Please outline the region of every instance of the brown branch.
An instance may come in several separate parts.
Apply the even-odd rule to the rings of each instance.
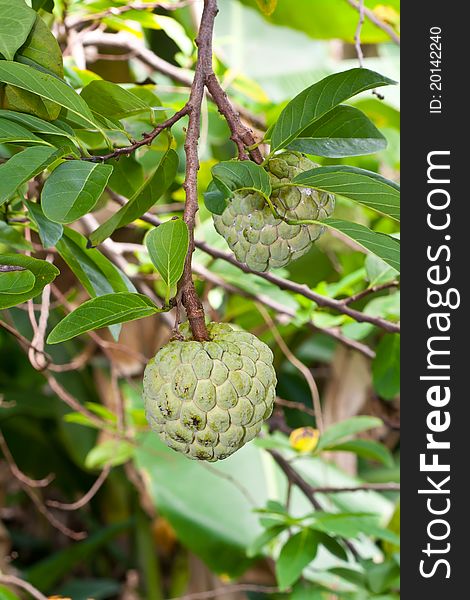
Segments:
[[[42,594],[42,593],[29,583],[13,575],[8,575],[0,574],[0,583],[11,586],[17,587],[23,590],[28,593],[37,600],[48,600],[48,598]]]
[[[47,505],[51,507],[60,509],[66,511],[74,511],[81,508],[90,502],[90,501],[96,494],[106,480],[112,468],[108,465],[103,468],[103,469],[94,483],[86,494],[76,502],[68,504],[53,500],[48,500]]]
[[[400,45],[400,37],[393,28],[383,21],[371,10],[364,6],[364,15],[377,27],[383,31],[398,45]],[[348,4],[358,11],[360,11],[360,1],[356,0],[346,0]]]
[[[192,277],[192,256],[195,248],[194,235],[196,214],[198,210],[198,193],[197,178],[199,167],[198,148],[201,126],[201,107],[204,96],[206,74],[212,67],[212,38],[215,18],[218,12],[216,0],[205,0],[203,13],[196,43],[198,47],[198,56],[195,74],[188,103],[189,109],[189,121],[184,148],[186,156],[186,169],[184,187],[186,200],[183,218],[188,228],[189,236],[189,245],[186,257],[183,275],[180,282],[178,295],[181,299],[186,311],[194,339],[198,341],[209,340],[204,313],[201,301],[197,295]]]
[[[344,305],[349,305],[370,295],[391,288],[396,287],[399,285],[397,281],[393,281],[370,287],[365,289],[358,293],[346,298],[340,300],[340,303]]]
[[[239,158],[241,160],[249,159],[245,148],[255,145],[256,141],[251,130],[242,123],[238,114],[228,99],[227,95],[221,86],[211,67],[211,71],[206,75],[206,85],[220,113],[224,116],[231,131],[231,138],[237,146]],[[255,163],[260,164],[263,162],[263,157],[258,147],[249,151],[251,157]]]
[[[173,116],[156,126],[151,132],[143,134],[143,138],[127,146],[115,149],[114,151],[104,155],[96,155],[89,157],[82,157],[82,160],[92,162],[101,162],[122,156],[128,156],[140,148],[147,145],[151,145],[158,135],[166,129],[170,128],[183,117],[187,115],[190,109],[189,104],[186,104],[182,109],[176,112]]]
[[[359,322],[365,322],[370,323],[386,331],[396,333],[400,333],[400,325],[381,318],[368,315],[344,305],[341,300],[326,297],[316,293],[311,290],[306,285],[298,284],[269,273],[253,271],[246,265],[237,261],[233,255],[211,246],[205,242],[200,240],[195,240],[195,247],[201,250],[215,259],[223,260],[235,266],[244,272],[252,274],[264,279],[284,290],[299,294],[316,302],[319,306],[332,309],[349,316]],[[156,216],[151,213],[147,212],[140,217],[141,220],[158,227],[162,223]],[[112,198],[120,205],[124,205],[126,201],[123,197],[116,194],[112,194]],[[369,352],[360,346],[354,346],[355,349],[360,351],[373,359],[373,351],[369,349]],[[333,330],[327,330],[332,332],[332,336],[341,341],[348,339]],[[354,343],[353,339],[350,343]]]
[[[379,484],[373,483],[369,483],[367,484],[362,484],[358,486],[340,487],[314,487],[312,488],[315,493],[343,493],[347,492],[368,491],[384,492],[391,491],[400,492],[400,484],[392,483]]]

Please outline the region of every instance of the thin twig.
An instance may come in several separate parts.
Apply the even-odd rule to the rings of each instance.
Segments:
[[[41,479],[37,480],[31,478],[24,474],[18,467],[3,435],[0,430],[0,447],[4,457],[7,462],[11,472],[16,479],[17,479],[22,483],[33,488],[42,488],[48,486],[53,480],[55,476],[52,473]]]
[[[364,65],[364,57],[361,45],[361,32],[363,24],[365,19],[364,6],[364,0],[358,0],[358,4],[359,18],[357,26],[354,37],[356,51],[360,67],[362,68]]]
[[[391,288],[397,287],[400,284],[396,281],[393,281],[370,287],[365,289],[358,293],[346,298],[340,300],[341,304],[348,305],[364,298],[372,294]]]
[[[39,590],[29,583],[13,575],[8,575],[0,574],[0,583],[17,587],[23,590],[28,593],[32,596],[37,600],[48,600],[48,598],[42,594]]]
[[[400,37],[393,28],[383,21],[371,10],[364,6],[364,13],[367,18],[377,27],[383,31],[398,45],[400,45]],[[357,0],[346,0],[353,8],[359,11],[360,9],[360,2]]]
[[[301,402],[286,400],[280,397],[276,397],[275,402],[277,405],[292,409],[301,411],[311,416],[315,416],[315,411],[306,406]]]
[[[91,501],[106,480],[112,468],[108,465],[103,468],[103,469],[98,477],[87,493],[81,498],[75,502],[68,504],[53,500],[48,500],[47,505],[51,507],[66,511],[74,511],[80,509]]]
[[[261,304],[257,303],[256,305],[258,310],[267,324],[275,339],[279,347],[290,363],[301,372],[305,379],[310,390],[315,417],[316,425],[321,435],[324,430],[324,426],[322,414],[322,409],[317,385],[311,372],[290,350],[280,334],[267,310]]]
[[[313,487],[314,493],[327,493],[325,494],[338,493],[352,492],[363,491],[368,491],[385,492],[389,491],[400,492],[400,484],[394,483],[383,483],[385,484],[377,483],[369,483],[367,484],[362,484],[357,486],[341,487]]]

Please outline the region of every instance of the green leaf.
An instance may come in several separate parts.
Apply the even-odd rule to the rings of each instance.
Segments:
[[[2,585],[0,585],[0,600],[21,600],[20,597],[15,594],[8,588]]]
[[[67,126],[66,124],[59,121],[52,122],[46,121],[34,115],[16,112],[16,111],[0,109],[0,118],[5,119],[20,124],[34,133],[52,136],[57,136],[66,137],[75,143],[75,137],[72,129]]]
[[[21,294],[30,291],[34,287],[35,277],[31,271],[27,270],[17,270],[19,271],[1,272],[0,270],[0,294]]]
[[[336,230],[347,236],[365,249],[373,253],[389,265],[399,272],[400,268],[400,244],[398,240],[386,234],[370,230],[369,228],[359,224],[332,218],[328,218],[319,222],[323,225]]]
[[[221,215],[224,211],[227,206],[228,202],[227,193],[219,189],[214,180],[212,180],[203,196],[205,206],[211,213]]]
[[[264,197],[269,198],[271,194],[271,185],[268,173],[260,166],[251,161],[242,161],[232,160],[219,163],[212,168],[212,174],[216,183],[220,182],[230,193],[236,190],[254,190],[262,194]]]
[[[173,182],[175,178],[179,160],[175,150],[171,149],[165,153],[153,175],[149,178],[127,203],[108,220],[91,234],[89,239],[92,246],[96,246],[100,244],[116,230],[132,222],[140,217],[153,206]]]
[[[169,294],[172,287],[177,284],[180,279],[184,269],[184,264],[188,250],[189,242],[189,236],[188,227],[182,219],[173,219],[150,230],[145,239],[145,243],[151,259],[166,285]]]
[[[341,560],[347,561],[348,557],[347,552],[337,539],[325,533],[321,532],[317,532],[319,544],[323,545],[333,556],[335,556]]]
[[[287,526],[283,525],[277,525],[263,531],[252,543],[247,550],[247,555],[252,558],[261,554],[264,547],[272,541],[285,530]]]
[[[112,166],[75,160],[65,162],[58,166],[52,173],[46,181],[41,196],[41,203],[45,216],[56,223],[70,223],[78,219],[92,210],[105,188],[112,171]]]
[[[399,544],[401,539],[393,532],[382,527],[378,523],[378,518],[374,515],[369,515],[362,513],[326,513],[317,519],[312,526],[331,535],[338,535],[345,538],[354,538],[362,534]]]
[[[122,292],[118,293],[108,294],[88,300],[58,323],[47,337],[47,344],[54,344],[62,342],[87,332],[108,326],[147,317],[162,311],[152,303],[150,299],[143,295],[129,292]]]
[[[372,372],[374,388],[378,395],[385,399],[390,400],[394,399],[400,393],[400,336],[396,334],[384,335],[376,349],[376,356],[372,363]]]
[[[276,575],[279,586],[281,590],[285,590],[299,579],[303,570],[316,556],[318,547],[318,537],[315,531],[309,529],[305,529],[291,537],[282,548],[276,564]]]
[[[25,201],[26,206],[27,206],[30,218],[37,227],[42,244],[44,248],[49,248],[54,247],[62,236],[63,232],[63,228],[62,225],[51,221],[46,217],[42,211],[41,206],[37,203],[29,201]]]
[[[386,139],[362,111],[350,106],[341,105],[334,108],[323,117],[317,120],[299,134],[300,135],[289,144],[288,149],[331,158],[365,155],[383,150],[387,145]]]
[[[95,469],[107,466],[117,466],[123,464],[132,458],[134,451],[134,447],[128,442],[124,440],[114,439],[109,439],[94,447],[88,454],[85,460],[85,466],[89,469]]]
[[[363,91],[395,83],[394,81],[375,72],[362,68],[355,68],[344,72],[333,74],[314,84],[297,95],[284,109],[278,119],[272,131],[271,142],[271,151],[274,152],[282,148],[286,148],[296,137],[312,123],[346,100]]]
[[[14,294],[11,293],[5,294],[0,293],[0,310],[15,306],[37,296],[45,286],[53,281],[60,272],[54,265],[46,261],[33,258],[19,254],[10,255],[0,255],[0,264],[5,265],[21,267],[31,272],[35,278],[34,286],[26,292]]]
[[[50,73],[60,78],[63,78],[64,72],[62,54],[58,41],[51,31],[49,27],[41,17],[37,15],[35,22],[26,42],[21,48],[15,58],[16,61]]]
[[[0,117],[0,143],[3,144],[3,143],[36,144],[50,145],[44,140],[34,135],[31,131],[12,121]]]
[[[344,165],[320,167],[301,173],[294,178],[292,183],[339,195],[359,203],[394,219],[400,221],[400,188],[396,183],[381,176],[376,173],[361,169]]]
[[[97,249],[87,248],[87,241],[80,233],[65,226],[63,236],[57,244],[56,248],[63,259],[68,265],[90,296],[94,297],[115,292],[136,292],[135,288],[128,278]]]
[[[36,94],[42,98],[49,100],[67,109],[73,114],[86,121],[93,129],[97,129],[97,124],[87,104],[72,88],[59,78],[24,64],[0,61],[0,81],[17,87]]]
[[[354,569],[350,569],[343,567],[336,567],[331,569],[328,571],[360,588],[367,589],[367,584],[365,576],[362,572]]]
[[[31,243],[26,240],[24,236],[23,232],[14,227],[9,225],[3,221],[0,221],[0,244],[5,245],[8,249],[23,250],[30,251],[33,249]]]
[[[353,435],[363,431],[378,427],[382,425],[382,420],[376,417],[364,416],[357,416],[334,424],[326,429],[320,438],[317,447],[317,451],[327,448]]]
[[[394,460],[389,450],[383,444],[370,440],[357,439],[333,445],[328,447],[328,450],[344,452],[351,452],[360,457],[381,462],[388,467],[394,467]]]
[[[56,157],[56,149],[47,147],[30,147],[14,155],[5,163],[0,166],[0,206],[10,199],[15,193],[18,187],[32,178],[44,170]]]
[[[0,0],[0,52],[8,61],[12,61],[17,50],[24,44],[36,18],[36,14],[32,9],[27,6],[23,0]]]
[[[102,80],[94,80],[82,89],[80,95],[86,102],[93,112],[111,119],[122,119],[126,117],[145,112],[151,113],[149,106],[144,101],[134,94],[114,83]]]

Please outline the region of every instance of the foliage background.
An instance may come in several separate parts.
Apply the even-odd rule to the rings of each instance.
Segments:
[[[293,455],[287,436],[295,428],[315,426],[306,370],[319,386],[325,423],[330,426],[361,414],[379,418],[383,422],[366,421],[358,439],[377,444],[357,443],[346,453],[300,453],[293,464],[312,486],[350,486],[399,483],[399,336],[318,306],[314,302],[197,250],[193,261],[198,290],[210,318],[234,323],[260,336],[275,351],[279,403],[263,439],[248,445],[228,460],[214,466],[195,463],[166,449],[146,427],[141,400],[141,379],[144,363],[168,338],[172,323],[163,315],[123,325],[118,346],[107,332],[100,332],[100,341],[84,336],[57,346],[46,346],[54,364],[67,366],[52,373],[54,381],[108,425],[97,427],[67,406],[11,333],[0,329],[1,440],[4,459],[0,470],[2,523],[0,573],[17,575],[44,593],[74,598],[169,598],[209,591],[206,599],[222,592],[229,598],[397,598],[397,491],[360,491],[318,495],[326,509],[344,513],[344,528],[335,530],[340,539],[352,540],[361,560],[344,561],[322,547],[313,562],[307,561],[301,581],[279,593],[279,549],[303,522],[288,521],[311,513],[311,504],[297,487],[290,485],[264,446]],[[291,97],[326,75],[358,65],[354,40],[359,14],[346,0],[280,0],[271,16],[263,15],[255,1],[221,0],[214,41],[216,71],[230,98],[270,127]],[[103,1],[72,2],[32,2],[62,44],[66,79],[77,88],[98,77],[126,85],[140,81],[153,86],[164,108],[180,109],[188,97],[187,87],[144,64],[131,49],[89,43],[74,32],[75,21],[97,13],[103,28],[90,33],[124,36],[188,73],[194,68],[196,23],[201,3],[169,2],[150,11],[112,12],[127,3]],[[330,298],[348,298],[370,286],[396,281],[396,274],[378,259],[366,255],[340,236],[328,235],[279,275]],[[373,155],[335,159],[315,158],[321,165],[347,163],[399,180],[399,89],[386,87],[383,101],[368,91],[350,102],[364,111],[388,140],[388,148]],[[116,233],[102,253],[115,259],[128,276],[162,298],[166,292],[142,242],[150,224],[139,220]],[[201,194],[209,184],[213,165],[236,155],[228,126],[207,99],[203,105],[199,184]],[[365,66],[397,80],[400,50],[384,31],[366,19],[361,34]],[[57,254],[54,259],[61,272],[49,317],[50,329],[62,318],[67,302],[75,306],[89,297],[71,270]],[[163,221],[182,212],[183,204],[183,122],[173,128],[180,165],[176,180],[153,210]],[[357,301],[357,309],[395,322],[399,320],[399,293],[395,285]],[[366,225],[377,231],[396,233],[394,221],[342,200],[334,214]],[[0,221],[0,253],[29,250],[22,226]],[[215,232],[201,195],[196,238],[226,252],[226,244]],[[3,320],[30,341],[35,334],[25,305],[5,311]],[[105,195],[95,210],[81,220],[77,228],[86,235],[112,214],[113,206]],[[397,31],[400,3],[369,1],[365,5]],[[276,540],[253,550],[253,542],[275,521],[289,525]],[[76,510],[62,511],[53,502],[72,503],[83,497],[100,476],[105,481],[95,495]],[[109,431],[125,422],[132,440],[117,443]],[[20,474],[36,480],[55,475],[47,487],[33,487]],[[378,518],[372,523],[347,513],[374,513]],[[33,233],[35,256],[46,257]],[[139,132],[146,125],[137,118],[130,124]],[[4,159],[11,155],[9,146],[0,146]],[[2,587],[0,598],[17,597]],[[259,515],[270,500],[272,513]],[[292,567],[297,558],[289,553],[286,563]]]

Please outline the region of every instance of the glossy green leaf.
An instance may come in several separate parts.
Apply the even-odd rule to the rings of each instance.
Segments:
[[[5,163],[0,166],[0,206],[11,198],[15,193],[18,187],[44,170],[56,157],[55,155],[56,149],[47,147],[30,147],[13,156]]]
[[[400,270],[400,244],[398,240],[386,234],[374,231],[362,225],[355,223],[332,218],[321,220],[321,224],[338,231],[345,235],[367,250],[375,254],[385,262],[399,272]]]
[[[62,78],[64,74],[62,54],[61,49],[57,40],[44,20],[38,14],[26,42],[19,51],[15,59],[17,61],[41,70],[46,70],[52,74]]]
[[[358,537],[361,533],[384,540],[399,544],[399,537],[391,531],[384,528],[379,525],[379,521],[376,515],[361,513],[351,513],[347,514],[337,513],[325,513],[317,518],[312,526],[331,535],[337,535],[346,538],[353,538]]]
[[[56,223],[70,223],[78,219],[92,210],[105,188],[112,171],[113,166],[75,160],[65,162],[55,169],[46,181],[41,196],[41,203],[45,216]]]
[[[212,174],[216,183],[222,184],[227,190],[227,195],[236,190],[254,190],[259,192],[265,197],[269,197],[271,193],[271,185],[268,173],[260,166],[251,161],[240,161],[232,160],[218,163],[212,169]]]
[[[136,292],[135,288],[128,278],[97,249],[87,248],[87,241],[80,233],[65,226],[63,236],[57,244],[56,248],[63,259],[68,265],[90,296],[94,297],[115,292]]]
[[[44,248],[49,248],[54,247],[62,236],[63,232],[63,228],[61,224],[49,220],[44,214],[39,204],[31,201],[25,201],[31,219],[35,224],[38,230],[38,233]]]
[[[35,276],[30,270],[19,270],[17,271],[4,272],[0,271],[0,294],[21,294],[29,291],[33,289],[35,281]]]
[[[212,180],[203,196],[205,206],[211,213],[221,215],[224,211],[227,206],[228,202],[227,191],[222,191],[216,184],[214,180]]]
[[[344,165],[336,165],[316,168],[302,173],[294,177],[293,184],[298,184],[345,197],[392,218],[399,221],[400,217],[400,189],[398,184],[370,171]]]
[[[52,344],[60,343],[89,331],[150,316],[162,311],[152,303],[150,299],[143,295],[129,292],[122,292],[104,295],[88,300],[76,309],[56,325],[47,338],[47,343]]]
[[[67,137],[72,141],[76,140],[72,129],[64,123],[60,121],[50,122],[33,115],[17,112],[16,111],[0,109],[0,118],[5,119],[18,124],[36,134],[44,134],[50,136],[56,136]]]
[[[360,457],[380,462],[388,467],[393,467],[394,463],[392,455],[386,446],[372,440],[356,439],[358,440],[351,440],[327,447],[329,451],[350,452],[355,454]]]
[[[328,112],[346,100],[363,91],[395,83],[394,81],[375,72],[362,68],[355,68],[344,72],[333,74],[314,84],[297,95],[284,109],[278,119],[272,131],[271,140],[271,152],[287,147],[304,130],[316,120],[322,117]]]
[[[168,288],[173,287],[178,282],[182,275],[189,243],[189,235],[186,223],[181,219],[172,219],[151,230],[147,235],[145,239],[145,243],[152,261]]]
[[[29,290],[25,292],[15,294],[11,293],[5,294],[0,293],[0,309],[10,308],[26,301],[39,295],[45,286],[53,281],[59,273],[58,269],[48,261],[40,260],[20,254],[0,255],[0,264],[5,265],[21,267],[31,272],[35,278],[34,286]]]
[[[340,442],[356,434],[382,425],[382,420],[376,417],[364,416],[356,416],[334,424],[327,428],[321,436],[317,446],[317,451],[322,450]]]
[[[33,134],[31,131],[14,122],[0,117],[0,144],[9,143],[15,143],[22,144],[27,143],[31,145],[36,144],[50,145],[42,139]]]
[[[92,112],[96,113],[112,119],[120,119],[144,112],[150,112],[149,106],[137,96],[116,84],[108,81],[100,80],[91,81],[80,93],[81,98],[85,100]]]
[[[299,151],[304,153],[333,158],[364,155],[380,151],[386,147],[387,143],[386,139],[362,111],[350,106],[339,105],[301,132],[299,136],[289,144],[289,149]]]
[[[12,61],[17,50],[24,44],[31,29],[36,19],[36,14],[32,9],[27,6],[23,0],[0,0],[0,52],[8,61]]]
[[[73,89],[60,79],[54,76],[23,64],[0,61],[0,82],[6,83],[36,94],[42,98],[49,100],[69,110],[72,114],[76,115],[87,122],[92,128],[96,129],[97,125],[92,113],[85,102]]]
[[[376,356],[372,363],[372,372],[374,389],[380,397],[389,400],[393,399],[400,393],[400,336],[396,334],[384,335],[376,349]]]
[[[126,225],[132,222],[140,217],[153,206],[173,182],[175,178],[179,160],[175,150],[171,149],[165,153],[156,170],[150,178],[143,183],[141,187],[127,203],[90,235],[89,239],[92,246],[97,246],[113,233],[117,229]]]
[[[282,548],[275,566],[278,584],[281,590],[285,590],[299,579],[304,568],[315,558],[318,548],[318,537],[315,531],[308,529],[304,529],[291,537]]]

